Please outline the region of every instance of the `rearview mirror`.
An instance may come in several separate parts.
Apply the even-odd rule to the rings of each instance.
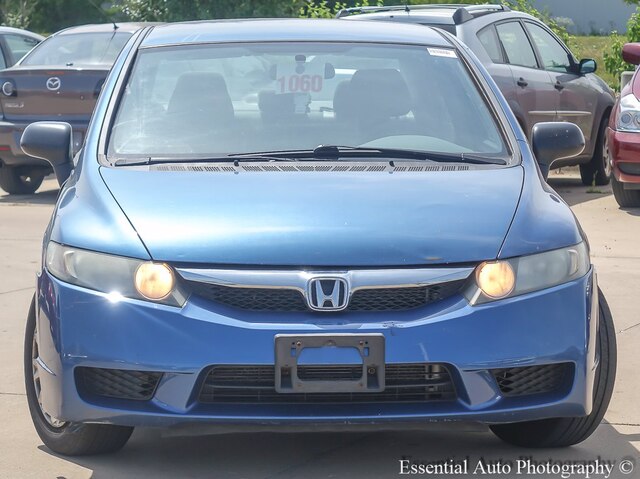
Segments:
[[[47,122],[46,121],[33,123],[27,126],[22,135],[20,145],[23,151],[30,156],[46,160],[51,164],[55,173],[57,180],[61,187],[69,176],[73,167],[72,158],[72,127],[68,123],[60,122]]]
[[[636,65],[640,64],[640,43],[628,43],[623,46],[622,57],[624,61],[631,64]]]
[[[595,73],[597,69],[597,64],[595,60],[591,59],[582,59],[579,64],[579,73],[583,75],[590,73]]]
[[[583,133],[577,125],[567,122],[542,122],[534,125],[532,132],[532,145],[534,154],[545,179],[553,163],[558,160],[576,156],[584,150],[585,144],[585,139]]]

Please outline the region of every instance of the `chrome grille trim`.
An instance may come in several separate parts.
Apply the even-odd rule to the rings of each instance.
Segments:
[[[252,288],[295,289],[307,297],[308,284],[312,279],[320,277],[338,277],[346,280],[351,294],[361,289],[377,289],[419,287],[466,279],[473,271],[474,267],[422,268],[359,270],[320,270],[316,271],[294,270],[242,270],[218,269],[177,268],[177,271],[184,280],[238,288]]]

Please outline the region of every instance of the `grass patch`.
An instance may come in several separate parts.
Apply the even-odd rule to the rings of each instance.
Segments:
[[[611,36],[573,36],[569,42],[569,46],[578,60],[585,58],[591,58],[596,60],[598,67],[596,74],[604,80],[613,88],[619,88],[619,80],[605,70],[604,65],[604,53],[611,51],[612,40]]]

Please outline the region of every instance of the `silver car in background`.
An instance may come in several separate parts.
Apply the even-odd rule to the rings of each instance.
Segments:
[[[602,79],[594,74],[598,66],[593,59],[577,60],[569,49],[546,25],[531,15],[514,11],[502,5],[403,5],[395,6],[350,8],[341,11],[337,17],[349,20],[377,20],[421,24],[439,28],[459,38],[471,49],[487,69],[508,101],[522,128],[530,139],[533,126],[538,122],[567,121],[580,126],[586,141],[586,147],[580,156],[555,161],[551,168],[580,164],[581,179],[585,185],[603,185],[609,183],[611,168],[607,158],[606,129],[615,100],[614,93]]]
[[[0,70],[6,68],[10,67],[16,63],[27,53],[34,47],[42,41],[45,37],[29,31],[11,27],[0,26]]]

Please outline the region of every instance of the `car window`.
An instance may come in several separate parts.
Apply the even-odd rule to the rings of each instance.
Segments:
[[[8,47],[12,54],[15,61],[19,60],[34,47],[40,42],[36,39],[22,35],[14,34],[5,34],[5,40]]]
[[[507,56],[507,61],[511,64],[533,68],[537,68],[537,63],[533,49],[529,41],[523,28],[519,22],[508,22],[495,25],[500,41],[503,46]]]
[[[541,27],[527,21],[526,25],[537,48],[541,58],[544,69],[552,71],[566,73],[571,71],[571,65],[567,51],[564,48],[551,34]]]
[[[491,59],[495,63],[502,63],[503,61],[502,52],[493,24],[479,31],[477,35],[485,50]]]
[[[0,49],[0,69],[3,69],[7,67],[4,56],[2,51]]]
[[[92,65],[96,64],[105,65],[111,65],[132,34],[125,32],[85,33],[64,34],[51,37],[44,41],[23,60],[22,65]]]
[[[503,155],[506,148],[495,119],[465,66],[453,49],[393,45],[290,43],[280,42],[265,44],[226,45],[185,45],[141,50],[127,84],[117,112],[108,148],[109,156],[219,156],[233,153],[314,148],[320,145],[363,146],[412,149],[456,153],[470,152]]]

